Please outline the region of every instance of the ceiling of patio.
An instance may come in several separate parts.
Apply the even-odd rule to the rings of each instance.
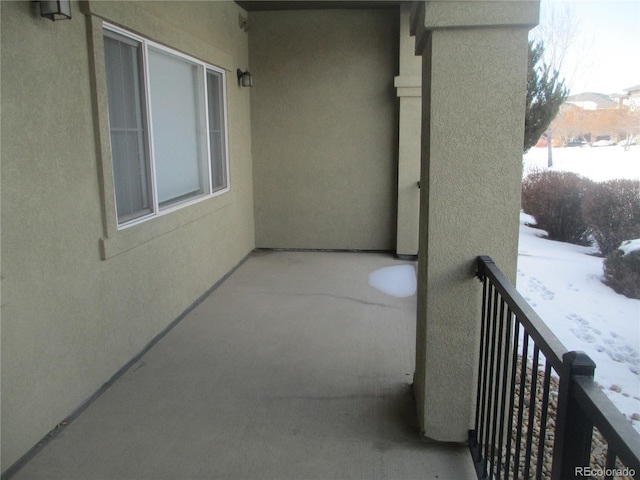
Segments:
[[[404,2],[391,0],[365,1],[267,1],[248,1],[236,0],[236,3],[246,10],[251,11],[286,10],[325,9],[365,9],[388,8],[398,7]]]

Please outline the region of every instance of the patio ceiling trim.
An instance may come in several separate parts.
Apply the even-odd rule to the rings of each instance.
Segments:
[[[385,9],[398,7],[404,2],[396,0],[384,0],[340,1],[268,1],[249,1],[235,0],[239,6],[248,11],[264,11],[287,10],[335,9]]]

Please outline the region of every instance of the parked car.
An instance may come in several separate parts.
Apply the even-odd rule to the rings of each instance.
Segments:
[[[610,140],[598,140],[592,144],[592,147],[597,147],[612,146],[617,144],[614,141]]]
[[[568,147],[580,147],[584,146],[588,143],[587,142],[580,138],[572,138],[567,141],[567,142],[565,146]]]

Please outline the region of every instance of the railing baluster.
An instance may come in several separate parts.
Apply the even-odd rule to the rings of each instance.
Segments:
[[[526,368],[528,348],[528,344],[529,336],[525,329],[523,339],[522,352],[520,362],[520,379],[519,384],[518,407],[517,425],[516,440],[514,460],[514,478],[518,477],[520,457],[524,408],[524,400],[526,380]]]
[[[504,341],[504,351],[501,352],[501,355],[504,359],[502,378],[502,383],[500,403],[500,428],[498,444],[498,456],[496,461],[497,467],[496,478],[499,480],[502,466],[505,427],[504,423],[506,419],[506,401],[508,373],[510,356],[509,354],[511,342],[511,336],[512,316],[510,308],[507,308],[506,317],[506,331]],[[508,464],[505,468],[505,475],[508,475]],[[508,435],[510,432],[508,429]]]
[[[476,398],[475,429],[476,435],[476,442],[480,424],[481,406],[483,400],[482,389],[482,381],[486,373],[483,362],[484,352],[486,351],[485,342],[488,338],[487,325],[487,314],[486,309],[487,305],[488,285],[489,282],[486,276],[482,278],[483,287],[482,300],[482,311],[480,337],[480,350],[478,368],[478,376]]]
[[[512,359],[511,368],[509,400],[509,424],[507,430],[507,436],[506,453],[507,455],[505,463],[505,471],[509,473],[509,468],[511,457],[511,447],[515,398],[516,379],[517,371],[519,335],[520,325],[517,319],[514,323],[513,341],[512,348]]]
[[[478,432],[478,441],[481,447],[482,445],[482,440],[485,427],[486,427],[485,416],[486,393],[488,374],[488,364],[489,346],[491,337],[490,324],[491,300],[494,285],[488,284],[485,309],[484,327],[485,331],[484,346],[484,350],[482,359],[483,371],[482,386],[481,401],[481,405],[479,409],[480,419],[480,424]]]
[[[500,298],[500,302],[499,315],[497,315],[498,322],[497,345],[494,356],[496,360],[495,371],[494,369],[495,380],[492,398],[494,398],[492,418],[491,437],[491,455],[490,457],[493,463],[495,463],[496,476],[499,477],[499,462],[495,461],[496,455],[496,441],[497,429],[499,428],[498,419],[500,391],[501,386],[500,381],[500,375],[502,356],[502,347],[504,328],[504,324],[505,304],[504,299]]]
[[[529,478],[531,462],[531,455],[533,436],[536,418],[535,417],[535,406],[537,386],[537,374],[539,354],[539,350],[538,346],[534,344],[532,365],[531,370],[531,378],[529,396],[529,408],[528,423],[525,458],[526,458],[524,474],[524,478]],[[522,359],[523,363],[525,362],[525,358]]]
[[[485,417],[486,413],[487,391],[487,384],[489,380],[489,372],[490,344],[492,335],[491,326],[491,320],[492,312],[491,308],[495,287],[490,284],[487,301],[486,330],[487,333],[485,345],[484,360],[483,406],[481,410],[482,419],[481,420],[483,424],[481,427],[482,429],[480,433],[482,439],[484,434],[484,430],[486,426],[486,419]]]
[[[546,436],[546,431],[548,415],[549,395],[551,376],[551,366],[549,362],[546,361],[543,382],[543,391],[540,427],[540,432],[538,442],[538,461],[536,467],[536,479],[541,480],[543,471]]]
[[[490,282],[489,287],[487,292],[485,326],[486,331],[485,344],[483,363],[483,368],[484,376],[482,384],[482,403],[480,407],[480,425],[477,433],[478,439],[478,450],[480,458],[482,462],[482,471],[486,473],[486,453],[483,454],[483,449],[485,445],[484,437],[487,426],[486,415],[486,405],[488,400],[487,387],[489,376],[488,370],[489,366],[490,344],[492,335],[491,328],[491,306],[495,288]]]
[[[615,453],[611,447],[612,446],[608,446],[607,451],[605,463],[605,471],[610,474],[605,475],[605,480],[613,480],[614,476],[611,473],[612,469],[615,467],[616,457]]]

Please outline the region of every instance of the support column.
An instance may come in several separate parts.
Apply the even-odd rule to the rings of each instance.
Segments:
[[[422,94],[421,81],[421,72],[422,58],[415,53],[415,42],[410,33],[410,16],[411,10],[409,4],[403,4],[400,13],[400,34],[399,73],[394,82],[400,102],[399,109],[399,133],[397,230],[396,253],[400,258],[415,258],[418,253],[418,239],[420,191],[418,187],[418,182],[420,178],[421,98]]]
[[[415,389],[419,421],[424,436],[440,441],[465,442],[473,419],[481,298],[481,287],[473,275],[477,255],[490,255],[511,281],[515,281],[517,257],[527,61],[527,34],[538,21],[539,2],[511,0],[497,2],[479,1],[440,0],[415,3],[412,9],[412,30],[416,37],[416,52],[423,57],[422,86],[422,134],[420,227]]]

